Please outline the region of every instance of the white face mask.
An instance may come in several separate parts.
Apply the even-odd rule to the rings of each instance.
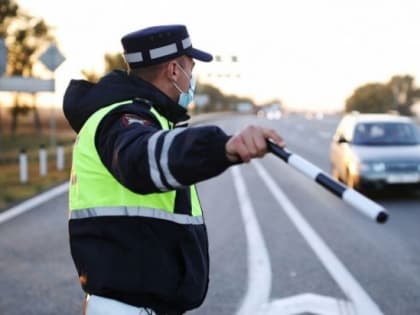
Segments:
[[[194,78],[193,77],[188,75],[182,67],[177,63],[176,63],[182,72],[190,81],[188,90],[186,92],[182,91],[176,82],[172,82],[175,87],[180,93],[179,99],[178,100],[178,104],[184,108],[187,108],[189,104],[193,101],[194,96],[194,92],[196,83]]]

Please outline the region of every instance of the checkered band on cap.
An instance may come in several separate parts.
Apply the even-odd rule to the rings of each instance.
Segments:
[[[195,59],[208,62],[212,60],[212,55],[200,50],[193,48],[189,35],[185,26],[181,25],[168,25],[164,26],[157,26],[144,29],[128,34],[122,38],[122,44],[124,48],[124,58],[131,68],[139,68],[164,62],[182,55],[187,55]]]

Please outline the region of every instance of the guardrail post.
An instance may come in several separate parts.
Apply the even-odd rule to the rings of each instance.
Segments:
[[[39,153],[39,170],[40,176],[44,177],[45,176],[47,175],[47,151],[44,145],[43,144],[40,146]]]
[[[56,164],[57,170],[61,171],[62,170],[64,169],[64,161],[65,157],[64,152],[64,148],[62,144],[58,144],[56,151]]]
[[[20,179],[20,183],[27,183],[28,181],[28,161],[27,154],[25,149],[21,149],[19,156],[19,169]]]

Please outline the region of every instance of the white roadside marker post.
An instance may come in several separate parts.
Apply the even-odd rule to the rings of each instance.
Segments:
[[[56,153],[56,166],[58,171],[62,171],[64,168],[64,148],[62,144],[60,144],[57,146]]]
[[[27,154],[25,149],[21,149],[19,156],[19,167],[20,183],[23,184],[28,182],[28,159]]]
[[[44,145],[41,145],[39,151],[39,173],[41,177],[45,177],[47,174],[47,151]]]

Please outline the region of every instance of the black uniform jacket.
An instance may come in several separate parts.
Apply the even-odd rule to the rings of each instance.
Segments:
[[[83,289],[88,293],[112,298],[137,306],[146,306],[162,312],[169,310],[182,312],[196,307],[202,303],[207,291],[209,267],[207,233],[204,225],[185,225],[152,218],[119,216],[70,219],[69,226],[71,253],[77,269]],[[147,147],[149,138],[162,129],[150,110],[151,106],[174,124],[187,120],[186,110],[174,102],[152,85],[123,71],[112,71],[95,84],[82,80],[72,80],[65,93],[63,108],[66,118],[77,133],[89,117],[99,109],[120,101],[133,100],[131,104],[121,106],[114,109],[104,117],[97,130],[95,141],[100,158],[108,170],[122,185],[139,194],[160,192],[162,187],[157,187],[150,175]],[[225,154],[225,145],[229,137],[217,126],[189,127],[175,137],[169,149],[168,158],[170,171],[181,187],[174,187],[162,177],[162,183],[168,189],[176,189],[175,212],[181,213],[190,210],[190,195],[187,186],[218,175],[231,165]],[[156,155],[162,148],[162,141],[157,140]],[[162,132],[162,137],[174,131]]]

